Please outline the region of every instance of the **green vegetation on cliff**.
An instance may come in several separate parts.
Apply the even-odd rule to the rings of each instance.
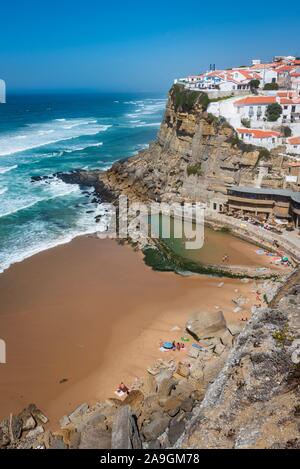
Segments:
[[[190,165],[187,168],[187,172],[188,176],[194,175],[201,176],[202,174],[201,163],[196,163],[198,164]]]
[[[175,84],[170,91],[170,95],[176,112],[191,112],[196,105],[200,105],[205,112],[209,104],[209,99],[206,93],[199,91],[194,91],[186,89],[183,85]]]
[[[247,144],[241,140],[236,132],[234,132],[232,136],[231,136],[227,139],[227,143],[230,143],[232,147],[236,146],[239,149],[244,153],[248,153],[252,152],[257,151],[259,152],[258,163],[262,160],[267,161],[270,157],[270,152],[268,149],[261,147],[256,146],[251,144]]]

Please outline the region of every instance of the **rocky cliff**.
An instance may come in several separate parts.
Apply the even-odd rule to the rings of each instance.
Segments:
[[[117,163],[106,173],[101,178],[106,187],[116,193],[126,194],[131,198],[171,202],[188,200],[206,202],[215,197],[225,197],[229,186],[236,184],[247,185],[254,185],[262,166],[267,167],[262,185],[273,187],[282,187],[284,183],[285,163],[282,157],[278,156],[278,152],[271,153],[261,148],[246,145],[238,139],[236,132],[223,118],[218,118],[207,112],[209,100],[205,93],[186,90],[182,86],[175,85],[170,91],[165,114],[156,142],[150,145],[149,149],[145,150],[134,157]]]
[[[223,370],[208,390],[202,403],[195,412],[192,422],[178,445],[185,448],[233,448],[237,449],[252,448],[300,448],[300,336],[299,332],[300,320],[300,287],[295,286],[276,305],[273,309],[259,310],[253,317],[244,331],[240,334]]]

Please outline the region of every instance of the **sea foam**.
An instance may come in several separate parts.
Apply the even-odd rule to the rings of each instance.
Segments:
[[[27,126],[27,133],[23,131],[21,135],[16,132],[3,134],[0,138],[0,156],[5,156],[56,143],[62,141],[71,140],[83,136],[96,135],[107,130],[112,126],[100,124],[95,120],[87,119],[70,119],[63,121],[52,121],[41,124],[32,124]]]
[[[14,166],[6,167],[0,167],[0,174],[5,174],[13,170],[18,168],[18,165],[12,165]]]

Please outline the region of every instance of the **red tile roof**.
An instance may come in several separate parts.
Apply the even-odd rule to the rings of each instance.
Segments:
[[[280,72],[292,71],[294,68],[294,66],[284,65],[285,66],[281,66],[276,69],[277,72],[282,73]]]
[[[240,69],[236,69],[232,71],[233,74],[238,72],[239,73],[247,79],[251,80],[252,79],[261,79],[261,76],[257,73],[255,71]]]
[[[278,91],[277,94],[278,97],[286,98],[289,97],[294,97],[295,95],[295,91],[289,91],[285,90],[287,91]]]
[[[244,128],[237,128],[237,132],[241,134],[250,134],[254,137],[252,138],[263,138],[276,137],[280,137],[280,132],[278,132],[270,130],[252,129]]]
[[[253,97],[247,97],[237,101],[233,104],[236,106],[258,105],[271,104],[276,102],[276,97],[274,96],[257,96]]]
[[[289,144],[294,145],[300,145],[300,136],[295,136],[297,137],[292,137],[287,140]]]
[[[280,98],[280,104],[289,105],[293,105],[300,104],[300,98],[296,98],[295,97],[291,98]]]
[[[267,64],[262,64],[252,65],[250,68],[254,70],[263,69],[274,68],[279,65],[281,64],[279,63],[271,63]]]

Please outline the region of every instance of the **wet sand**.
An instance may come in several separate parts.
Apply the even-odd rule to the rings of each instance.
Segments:
[[[118,384],[122,381],[130,384],[135,378],[145,376],[146,368],[158,358],[166,358],[159,350],[159,341],[180,338],[171,330],[175,325],[183,329],[188,316],[197,311],[211,311],[219,306],[229,321],[240,321],[243,315],[234,313],[232,300],[238,293],[251,298],[248,309],[255,303],[255,281],[245,285],[239,280],[210,278],[201,276],[186,278],[170,273],[157,273],[144,265],[141,254],[136,253],[128,246],[120,246],[115,241],[86,237],[77,239],[69,244],[44,252],[13,266],[0,276],[0,336],[7,344],[7,365],[0,365],[0,419],[8,416],[10,412],[18,412],[32,402],[41,407],[53,423],[83,402],[92,402],[112,397]],[[220,289],[220,281],[225,283]]]

